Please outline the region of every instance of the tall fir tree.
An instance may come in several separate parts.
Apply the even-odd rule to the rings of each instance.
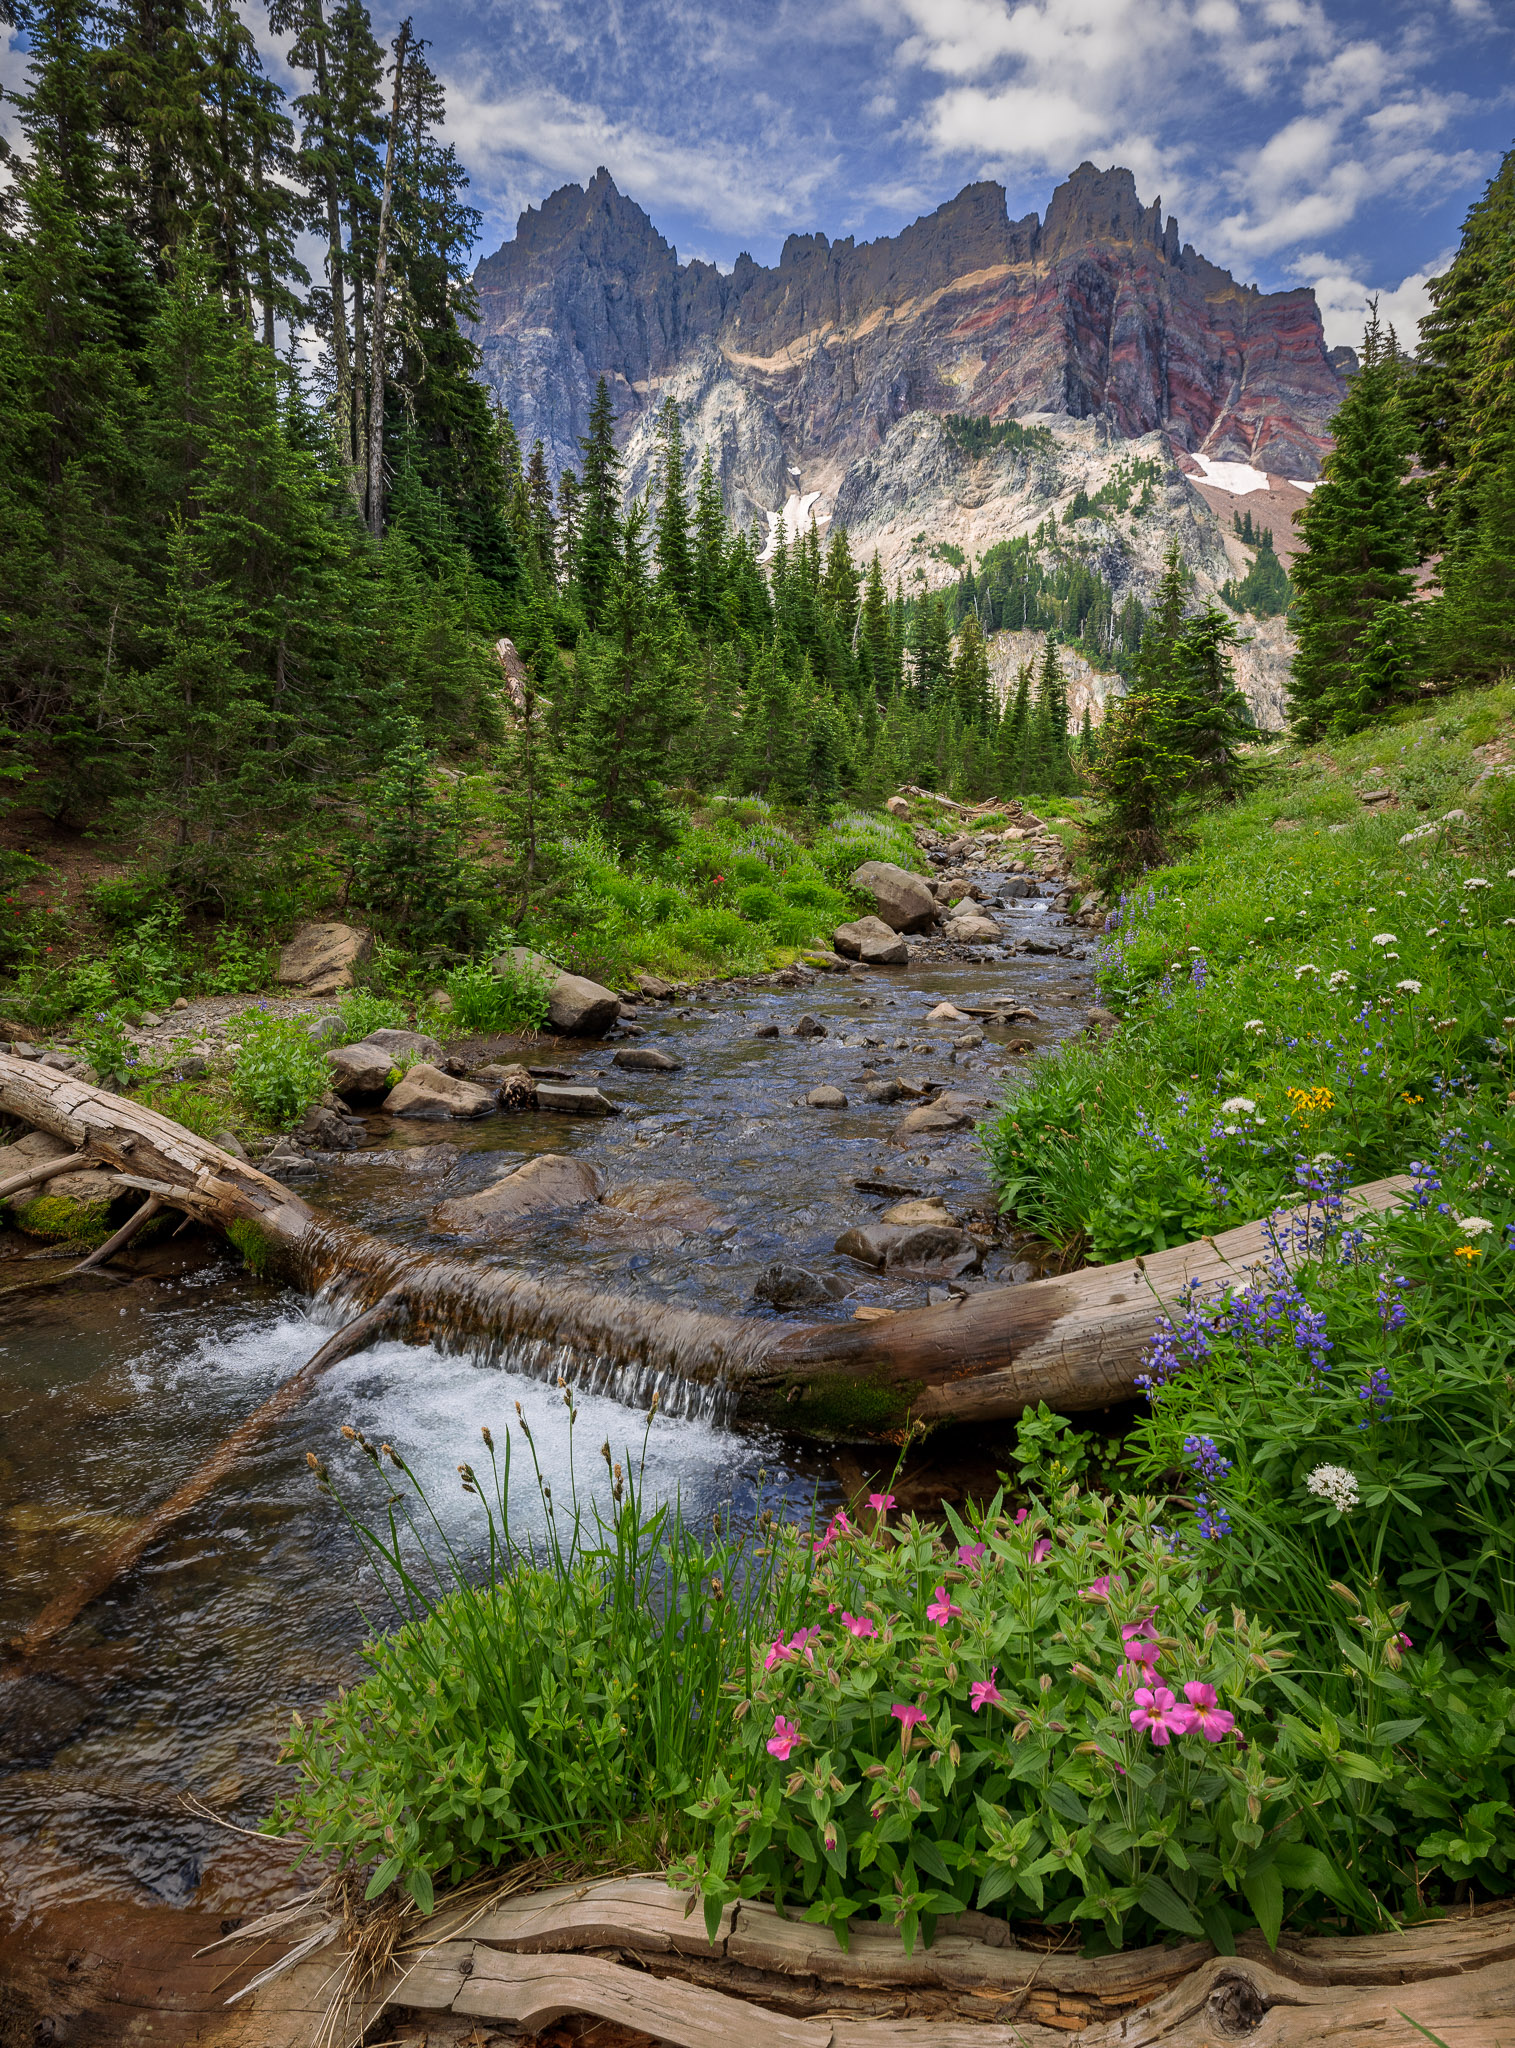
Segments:
[[[1360,368],[1332,425],[1336,443],[1305,509],[1296,518],[1301,547],[1292,564],[1297,642],[1290,693],[1291,722],[1298,737],[1315,740],[1328,732],[1353,732],[1394,701],[1376,693],[1375,684],[1388,672],[1358,663],[1359,644],[1374,626],[1382,638],[1380,607],[1410,605],[1425,513],[1424,489],[1410,480],[1413,426],[1405,399],[1403,365],[1391,332],[1383,329],[1374,300],[1365,333]]]
[[[621,459],[614,440],[615,417],[605,377],[599,377],[589,420],[589,431],[580,443],[582,458],[579,499],[579,529],[576,580],[585,617],[591,627],[597,627],[607,612],[612,585],[621,576],[617,565],[622,563],[621,504]]]
[[[675,819],[667,793],[673,744],[691,717],[688,680],[682,665],[680,617],[665,594],[651,585],[644,556],[645,508],[638,501],[624,523],[622,548],[613,565],[606,602],[605,641],[591,656],[572,754],[582,808],[615,846],[629,852],[665,846],[674,837]]]
[[[658,426],[660,449],[659,478],[660,501],[657,517],[655,551],[660,585],[681,614],[687,617],[693,613],[695,593],[695,563],[690,534],[682,428],[676,400],[670,394],[660,408]]]

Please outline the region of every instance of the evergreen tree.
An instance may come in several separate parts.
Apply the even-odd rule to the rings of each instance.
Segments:
[[[1477,524],[1486,500],[1488,470],[1499,468],[1515,432],[1515,363],[1509,339],[1512,291],[1515,287],[1515,150],[1511,150],[1466,219],[1456,254],[1445,275],[1428,282],[1431,309],[1421,321],[1417,359],[1404,384],[1405,405],[1413,420],[1419,456],[1426,471],[1432,516],[1425,536],[1432,549],[1455,553],[1465,532]]]
[[[829,623],[850,649],[858,624],[862,581],[854,560],[845,526],[835,525],[831,531],[821,585],[822,606]]]
[[[1355,668],[1358,644],[1385,604],[1410,604],[1424,509],[1423,492],[1406,480],[1411,464],[1412,426],[1403,397],[1402,364],[1392,337],[1381,326],[1374,301],[1364,339],[1362,365],[1333,424],[1336,446],[1325,462],[1323,476],[1297,520],[1302,547],[1293,562],[1297,645],[1289,702],[1294,730],[1303,739],[1356,730],[1387,702],[1363,691],[1389,671]]]
[[[1466,503],[1466,523],[1441,572],[1442,594],[1426,608],[1426,668],[1435,679],[1491,682],[1515,668],[1515,442],[1513,438],[1501,464],[1487,469],[1480,492]]]
[[[621,490],[621,460],[614,441],[615,419],[605,378],[600,376],[591,410],[588,434],[581,440],[582,462],[576,578],[585,615],[590,626],[595,628],[606,614],[612,583],[618,581],[622,559],[620,510]]]
[[[1018,666],[1014,687],[1008,699],[997,733],[995,774],[998,794],[1009,795],[1021,788],[1021,772],[1030,722],[1032,668],[1028,662]]]
[[[915,614],[912,641],[914,695],[918,705],[924,707],[934,703],[950,686],[952,666],[951,647],[943,601],[939,597],[927,594],[919,600]]]
[[[606,601],[606,642],[589,660],[582,708],[571,752],[582,807],[613,844],[627,851],[664,846],[674,837],[675,820],[667,798],[671,744],[690,720],[687,681],[680,667],[679,619],[666,595],[649,584],[643,552],[644,508],[638,502],[625,520],[623,546],[614,563]]]
[[[528,467],[526,480],[530,511],[534,556],[540,578],[547,583],[555,582],[557,558],[556,527],[553,506],[553,493],[542,440],[538,438],[534,443]]]
[[[569,583],[574,579],[580,528],[580,500],[579,481],[575,472],[565,468],[558,481],[556,525],[557,551],[555,571],[558,582]]]
[[[892,613],[878,555],[876,550],[865,575],[859,625],[860,649],[866,652],[879,701],[884,703],[902,680]]]
[[[1254,778],[1237,751],[1256,737],[1256,728],[1244,695],[1236,683],[1231,657],[1238,637],[1231,621],[1211,604],[1187,622],[1179,638],[1172,683],[1158,700],[1164,743],[1173,757],[1189,764],[1184,774],[1184,789],[1229,800],[1242,793]]]
[[[660,586],[678,610],[687,617],[693,610],[695,590],[695,562],[691,545],[682,432],[677,403],[670,394],[660,408],[658,430],[661,447],[660,476],[661,499],[657,521],[655,550]]]
[[[519,645],[525,672],[519,683],[506,689],[505,736],[496,760],[500,805],[514,855],[515,913],[518,923],[527,919],[543,886],[551,882],[551,848],[560,840],[564,817],[562,766],[552,737],[549,713],[562,685],[563,668],[545,595],[535,593]]]
[[[699,633],[712,638],[725,637],[727,619],[723,602],[727,579],[728,534],[720,486],[716,477],[711,452],[707,444],[702,456],[696,492],[694,523],[694,562],[692,616]]]
[[[785,803],[803,803],[807,793],[810,749],[798,710],[802,699],[777,647],[770,644],[756,658],[748,683],[742,722],[742,743],[737,774],[742,790]]]
[[[970,615],[959,632],[952,668],[952,700],[961,725],[986,735],[991,721],[992,701],[987,647],[975,616]]]

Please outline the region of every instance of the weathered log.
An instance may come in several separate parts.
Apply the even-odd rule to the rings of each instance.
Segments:
[[[902,1406],[922,1422],[975,1422],[1013,1417],[1040,1400],[1065,1413],[1102,1407],[1129,1399],[1158,1315],[1188,1300],[1195,1280],[1204,1288],[1245,1284],[1249,1269],[1270,1255],[1266,1224],[1257,1222],[1160,1253],[1005,1289],[987,1289],[946,1305],[857,1325],[827,1324],[799,1330],[780,1339],[746,1378],[748,1406],[767,1388],[791,1403],[790,1419],[803,1422],[807,1405],[818,1398],[834,1412],[850,1386],[859,1412],[872,1403],[879,1416]],[[1350,1190],[1348,1206],[1362,1213],[1380,1213],[1397,1205],[1412,1183],[1398,1175]]]
[[[0,1180],[0,1202],[8,1201],[14,1195],[62,1174],[88,1166],[91,1158],[85,1150],[42,1161],[29,1169]]]
[[[972,1911],[941,1921],[933,1944],[906,1953],[898,1931],[880,1923],[854,1923],[846,1951],[831,1930],[780,1917],[765,1903],[741,1902],[724,1910],[711,1941],[698,1904],[653,1875],[520,1892],[482,1910],[467,1894],[407,1931],[394,1967],[376,1988],[376,2005],[392,2015],[448,2013],[535,2030],[562,2016],[607,2020],[677,2048],[999,2048],[1049,2048],[1072,2039],[1087,2048],[1202,2048],[1246,2035],[1286,2048],[1309,2048],[1326,2038],[1347,2048],[1407,2048],[1428,2030],[1458,2048],[1480,2048],[1499,2037],[1488,2028],[1515,2008],[1515,1912],[1507,1905],[1383,1935],[1319,1938],[1284,1932],[1275,1951],[1255,1932],[1240,1935],[1237,1955],[1221,1958],[1207,1942],[1188,1941],[1087,1959],[1074,1939],[1063,1949],[1021,1946],[1005,1923]]]
[[[1039,1400],[1070,1414],[1129,1399],[1158,1313],[1188,1298],[1190,1281],[1239,1283],[1267,1250],[1263,1224],[1256,1223],[1148,1258],[970,1295],[960,1301],[861,1323],[829,1323],[795,1329],[610,1295],[472,1260],[429,1257],[323,1218],[278,1182],[144,1106],[11,1056],[0,1056],[0,1108],[93,1151],[119,1169],[123,1179],[225,1233],[255,1269],[276,1271],[310,1291],[334,1285],[355,1309],[391,1296],[405,1301],[411,1341],[461,1341],[554,1374],[565,1370],[638,1403],[651,1397],[724,1408],[837,1439],[894,1433],[911,1417],[930,1423],[1011,1419]],[[1364,1211],[1383,1211],[1397,1203],[1409,1182],[1397,1177],[1354,1189],[1351,1200]]]
[[[11,1639],[10,1647],[19,1657],[31,1658],[74,1620],[83,1609],[140,1560],[147,1547],[198,1505],[236,1466],[277,1421],[301,1404],[320,1375],[361,1347],[397,1319],[403,1306],[396,1300],[385,1300],[344,1326],[240,1424],[165,1502],[139,1521],[52,1600],[26,1629]]]

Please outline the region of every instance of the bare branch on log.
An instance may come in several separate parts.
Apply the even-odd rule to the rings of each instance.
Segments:
[[[201,1502],[278,1420],[300,1405],[320,1374],[362,1347],[399,1318],[404,1304],[389,1297],[335,1332],[301,1368],[282,1383],[260,1407],[247,1417],[161,1506],[151,1512],[90,1566],[75,1583],[56,1596],[29,1627],[11,1640],[11,1648],[22,1657],[31,1657],[73,1621],[86,1606],[140,1560],[147,1547]]]
[[[88,1151],[82,1150],[72,1154],[46,1160],[29,1169],[0,1181],[0,1201],[6,1201],[16,1194],[64,1173],[81,1169],[91,1163]]]

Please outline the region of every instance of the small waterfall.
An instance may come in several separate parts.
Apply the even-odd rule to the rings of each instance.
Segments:
[[[503,1268],[427,1257],[333,1225],[312,1232],[303,1248],[314,1319],[334,1327],[395,1291],[405,1296],[410,1310],[407,1339],[553,1385],[565,1380],[577,1392],[606,1395],[631,1409],[649,1409],[655,1398],[661,1414],[723,1426],[734,1417],[742,1368],[760,1358],[778,1335],[770,1325],[740,1322],[666,1304],[609,1296]]]

